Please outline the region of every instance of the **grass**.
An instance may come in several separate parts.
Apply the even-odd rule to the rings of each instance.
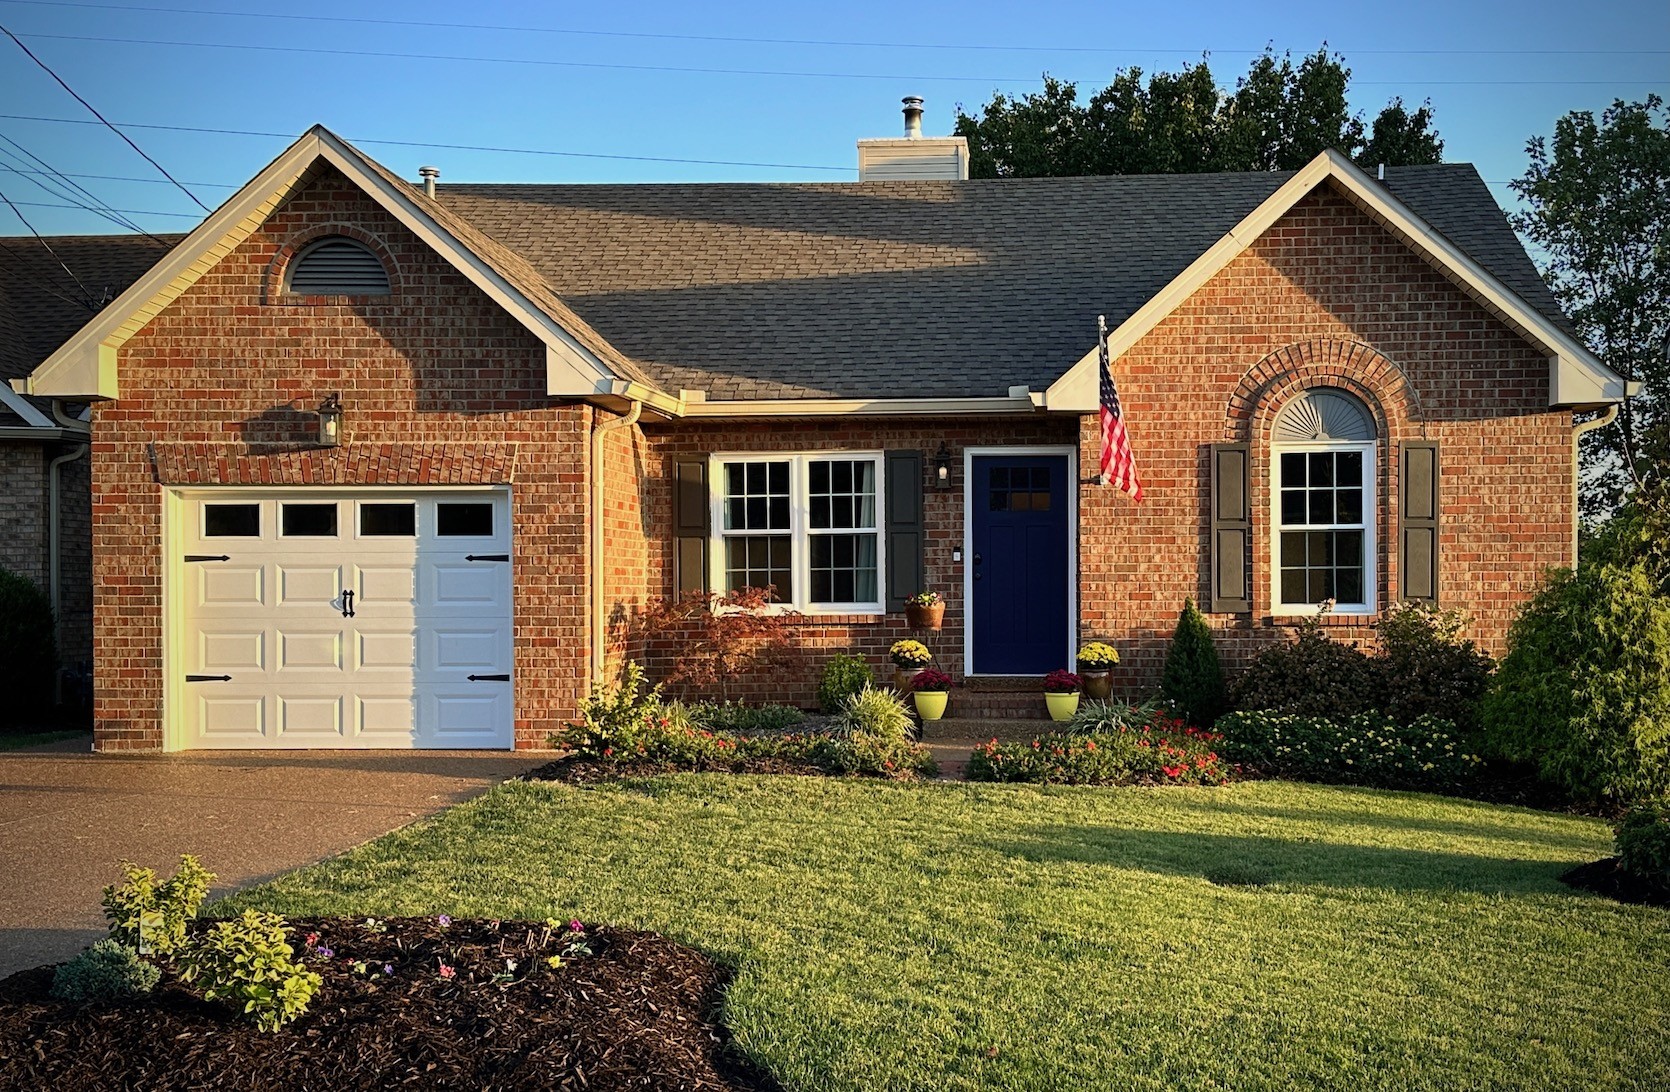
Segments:
[[[726,1016],[741,1046],[793,1089],[1666,1088],[1670,1080],[1670,914],[1575,893],[1555,880],[1569,866],[1610,854],[1610,831],[1598,821],[1434,797],[1272,782],[1213,789],[1106,789],[957,784],[899,785],[836,779],[683,775],[596,788],[516,784],[219,904],[222,911],[253,904],[280,912],[582,918],[658,930],[736,965]]]
[[[86,730],[71,729],[65,730],[36,731],[17,734],[0,734],[0,752],[24,749],[89,735]]]

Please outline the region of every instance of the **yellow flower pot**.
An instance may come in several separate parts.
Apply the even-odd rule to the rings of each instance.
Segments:
[[[1046,693],[1045,697],[1051,719],[1058,722],[1070,720],[1079,708],[1080,694],[1076,692],[1068,693]]]
[[[916,691],[913,696],[916,709],[923,721],[937,721],[943,717],[948,705],[949,693],[945,691]]]

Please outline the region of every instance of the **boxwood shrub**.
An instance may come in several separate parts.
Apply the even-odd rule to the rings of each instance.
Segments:
[[[1615,829],[1617,854],[1624,869],[1639,880],[1665,891],[1670,891],[1670,803],[1659,802],[1636,806],[1628,811]]]

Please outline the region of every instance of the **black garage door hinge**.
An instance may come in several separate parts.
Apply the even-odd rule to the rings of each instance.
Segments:
[[[467,676],[468,681],[487,681],[506,682],[510,681],[510,674],[472,674]]]
[[[508,562],[510,559],[508,554],[489,554],[481,555],[469,554],[465,556],[465,560],[473,562],[479,561],[490,562]]]
[[[228,674],[218,675],[201,675],[189,674],[185,676],[185,682],[227,681],[231,681],[232,677]]]
[[[231,560],[229,555],[205,555],[189,554],[184,556],[184,561],[189,562],[225,561]]]

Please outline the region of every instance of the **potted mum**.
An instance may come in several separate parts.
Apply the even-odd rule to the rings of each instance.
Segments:
[[[905,608],[907,621],[912,629],[937,631],[941,630],[945,611],[945,603],[940,593],[929,591],[922,591],[907,599]]]
[[[1046,676],[1043,683],[1046,701],[1052,720],[1059,722],[1071,719],[1078,709],[1080,697],[1079,690],[1081,681],[1078,675],[1064,669],[1057,669]]]
[[[913,700],[918,713],[923,721],[937,721],[943,717],[947,708],[952,680],[948,674],[929,667],[918,672],[912,680]]]
[[[1120,662],[1119,654],[1111,645],[1101,642],[1093,642],[1079,649],[1077,657],[1077,666],[1084,694],[1095,700],[1106,701],[1112,694],[1111,667]]]
[[[890,647],[889,656],[896,668],[895,679],[896,688],[903,692],[910,690],[913,678],[932,662],[932,655],[924,644],[913,639],[905,639],[896,642]]]

